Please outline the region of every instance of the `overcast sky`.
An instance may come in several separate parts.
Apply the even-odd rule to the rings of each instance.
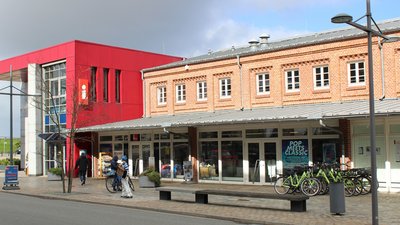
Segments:
[[[346,25],[331,24],[330,17],[342,12],[348,13],[356,19],[361,17],[365,14],[366,0],[203,0],[53,0],[0,0],[0,60],[75,39],[184,57],[191,57],[207,53],[209,49],[215,51],[234,46],[246,45],[249,40],[256,39],[262,34],[270,34],[270,41],[311,33],[346,27]],[[399,4],[398,0],[371,0],[372,15],[375,21],[380,21],[400,17]],[[9,136],[9,97],[0,96],[0,102],[4,106],[0,113],[0,136]],[[19,112],[15,109],[14,123],[19,124]],[[15,125],[14,136],[19,136],[19,125]],[[0,83],[0,89],[8,84]]]

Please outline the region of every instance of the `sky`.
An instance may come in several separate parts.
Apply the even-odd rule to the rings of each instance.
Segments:
[[[224,0],[117,0],[113,1],[107,0],[0,0],[0,60],[61,43],[73,40],[80,40],[159,53],[189,58],[195,56],[206,54],[209,50],[216,51],[236,46],[246,46],[250,40],[258,39],[261,34],[270,34],[270,41],[278,40],[312,33],[348,27],[344,24],[334,24],[330,22],[331,17],[339,13],[346,13],[352,15],[355,20],[364,16],[366,12],[366,0]],[[400,17],[399,5],[398,0],[370,0],[373,19],[377,22]],[[0,95],[0,102],[4,108],[0,112],[0,137],[5,136],[9,137],[9,126],[9,96]],[[13,111],[14,137],[19,136],[19,98],[15,96]],[[8,86],[9,82],[0,82],[0,89]],[[365,23],[365,19],[361,19],[359,23]]]

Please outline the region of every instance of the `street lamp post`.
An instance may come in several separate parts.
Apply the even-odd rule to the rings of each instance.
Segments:
[[[375,117],[374,94],[373,64],[372,47],[372,35],[374,34],[384,39],[385,42],[389,42],[398,41],[400,37],[391,37],[384,35],[380,32],[376,31],[371,28],[371,23],[372,19],[370,7],[370,0],[366,0],[366,13],[363,17],[365,16],[367,20],[367,26],[364,26],[352,21],[354,19],[349,15],[341,13],[337,15],[331,19],[331,23],[345,23],[362,30],[367,32],[368,38],[368,63],[369,97],[369,102],[370,124],[370,136],[371,158],[371,173],[372,179],[371,184],[372,188],[371,192],[372,210],[372,224],[376,225],[379,224],[378,215],[378,205],[377,190],[378,184],[377,177],[376,154],[376,140]]]

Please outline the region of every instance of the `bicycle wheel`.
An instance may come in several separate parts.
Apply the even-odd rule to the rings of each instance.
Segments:
[[[132,191],[134,191],[134,185],[130,177],[128,175],[128,183],[131,190]]]
[[[367,194],[371,192],[371,181],[369,177],[360,177],[359,179],[361,180],[362,186],[362,190],[361,195],[363,195]]]
[[[288,193],[288,192],[290,188],[290,180],[288,178],[284,177],[280,177],[275,181],[274,188],[275,192],[278,194],[283,194],[281,195]]]
[[[301,192],[306,195],[309,196],[314,196],[318,194],[319,193],[321,184],[320,183],[318,179],[314,178],[307,178],[301,183],[300,188]]]
[[[345,196],[348,197],[353,196],[355,192],[356,186],[354,182],[352,182],[354,181],[348,178],[344,178],[343,180],[344,182],[345,192]]]
[[[115,193],[116,192],[116,188],[115,190],[113,186],[114,180],[114,176],[108,176],[105,181],[105,185],[107,190],[111,193]]]
[[[362,192],[363,188],[361,179],[356,177],[357,178],[353,178],[353,182],[355,183],[355,191],[353,195],[356,196],[360,195]]]

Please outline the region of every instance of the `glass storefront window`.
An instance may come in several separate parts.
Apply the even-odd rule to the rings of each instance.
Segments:
[[[283,130],[282,128],[283,136],[306,136],[307,134],[307,128],[284,128]]]
[[[151,141],[151,134],[141,134],[140,137],[141,141]]]
[[[176,133],[174,134],[173,135],[173,139],[188,139],[188,133]]]
[[[246,138],[274,138],[278,137],[278,129],[276,128],[268,128],[264,129],[250,129],[246,130]]]
[[[161,142],[160,145],[160,151],[161,169],[161,177],[164,178],[171,178],[171,152],[170,143],[168,142]]]
[[[356,135],[369,135],[370,131],[369,125],[355,125],[353,128],[353,134]],[[382,125],[376,125],[376,134],[379,135],[383,135],[384,133],[384,126]]]
[[[199,176],[201,180],[217,180],[219,179],[218,170],[218,142],[216,141],[204,141],[200,143],[199,156],[199,161],[200,165],[199,172]]]
[[[400,134],[400,124],[393,124],[395,125],[390,125],[390,134]]]
[[[221,148],[222,170],[222,180],[227,181],[238,181],[242,182],[243,180],[243,146],[242,141],[222,141],[221,144]]]
[[[114,138],[115,141],[128,141],[128,135],[116,135]]]
[[[112,136],[100,136],[100,142],[112,141]]]
[[[218,132],[214,131],[216,132],[200,132],[199,137],[200,139],[213,138],[218,138]]]
[[[130,137],[130,141],[140,141],[140,134],[131,134]]]
[[[330,129],[328,129],[324,127],[319,127],[317,128],[312,128],[312,131],[313,135],[336,135],[339,133],[337,132],[336,132]],[[332,127],[333,129],[338,130],[339,130],[339,127]]]
[[[173,155],[174,165],[173,172],[174,178],[183,178],[184,173],[183,172],[183,161],[189,161],[189,147],[188,142],[175,142],[173,143],[174,157]]]
[[[100,144],[100,152],[107,152],[111,153],[112,151],[112,144]]]
[[[222,135],[221,133],[222,138],[241,138],[242,136],[242,131],[222,131]]]

